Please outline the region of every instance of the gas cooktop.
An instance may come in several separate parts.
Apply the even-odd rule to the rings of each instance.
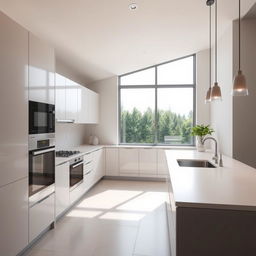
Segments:
[[[59,150],[61,151],[56,151],[56,157],[69,157],[73,155],[78,154],[81,152],[79,151],[73,151],[63,150]]]

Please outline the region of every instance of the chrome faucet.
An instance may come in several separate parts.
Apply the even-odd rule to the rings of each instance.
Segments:
[[[217,140],[213,137],[209,136],[209,137],[204,138],[202,142],[202,144],[204,144],[206,140],[213,140],[215,143],[215,153],[213,158],[212,159],[216,162],[214,163],[218,164],[218,153]]]

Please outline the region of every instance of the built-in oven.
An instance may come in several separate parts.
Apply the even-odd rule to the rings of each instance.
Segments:
[[[79,185],[83,180],[84,166],[83,157],[79,157],[70,161],[70,189],[72,189]]]
[[[29,195],[30,197],[39,192],[45,190],[51,186],[53,187],[55,182],[55,140],[54,135],[50,134],[42,134],[40,135],[30,135],[29,138]]]
[[[55,106],[51,104],[37,102],[33,101],[29,101],[29,134],[39,134],[54,133],[55,131]]]

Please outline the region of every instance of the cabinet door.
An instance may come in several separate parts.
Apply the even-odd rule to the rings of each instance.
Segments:
[[[140,176],[156,176],[157,174],[157,149],[145,148],[143,149],[139,149],[139,164]]]
[[[29,32],[29,99],[32,101],[42,102],[51,104],[55,104],[55,59],[54,48],[50,46]]]
[[[0,123],[1,128],[0,137],[0,187],[7,184],[28,176],[28,88],[27,90],[28,84],[27,80],[28,74],[28,32],[16,23],[0,12],[0,60],[0,84],[1,88],[0,99]]]
[[[66,79],[66,119],[69,120],[74,120],[75,123],[77,121],[78,109],[78,84],[73,81],[69,79]]]
[[[88,91],[89,105],[89,123],[95,123],[95,124],[99,122],[99,95],[96,93],[90,90]]]
[[[98,123],[99,121],[99,95],[96,93],[82,86],[78,86],[77,93],[78,94],[77,101],[78,102],[77,107],[77,123]]]
[[[130,148],[120,148],[119,151],[119,161],[120,175],[126,176],[124,175],[133,176],[139,176],[139,154],[138,149]]]
[[[55,204],[55,213],[56,217],[58,216],[66,210],[69,206],[70,205],[69,198],[70,189],[69,184],[69,163],[64,163],[64,164],[57,166],[56,165],[55,176],[55,193],[56,197]]]
[[[113,176],[119,176],[119,149],[117,148],[107,148],[105,149],[105,153],[106,171],[106,175]]]
[[[55,105],[56,113],[56,117],[57,121],[60,120],[65,120],[66,118],[66,91],[65,87],[66,79],[65,77],[59,74],[56,74],[56,107]]]
[[[33,206],[29,209],[29,242],[33,241],[37,236],[53,223],[54,219],[54,193],[46,198],[40,201]]]
[[[0,255],[9,256],[17,255],[20,251],[26,247],[28,243],[28,178],[23,179],[0,188],[0,200],[1,204],[0,219],[0,228],[1,232],[0,241]]]
[[[98,180],[104,176],[104,150],[102,149],[100,149],[93,152],[93,154],[94,172],[95,170],[96,175],[95,175],[97,180]]]
[[[88,89],[82,86],[79,86],[78,91],[78,103],[77,108],[78,106],[77,117],[77,123],[89,123],[89,104]]]
[[[158,149],[157,156],[157,163],[158,175],[161,176],[167,176],[169,174],[168,169],[167,163],[166,161],[165,150],[161,149]]]

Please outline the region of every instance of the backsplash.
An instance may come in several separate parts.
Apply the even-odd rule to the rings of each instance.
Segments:
[[[56,123],[56,150],[69,149],[86,143],[86,129],[85,125],[81,124],[60,123]]]

